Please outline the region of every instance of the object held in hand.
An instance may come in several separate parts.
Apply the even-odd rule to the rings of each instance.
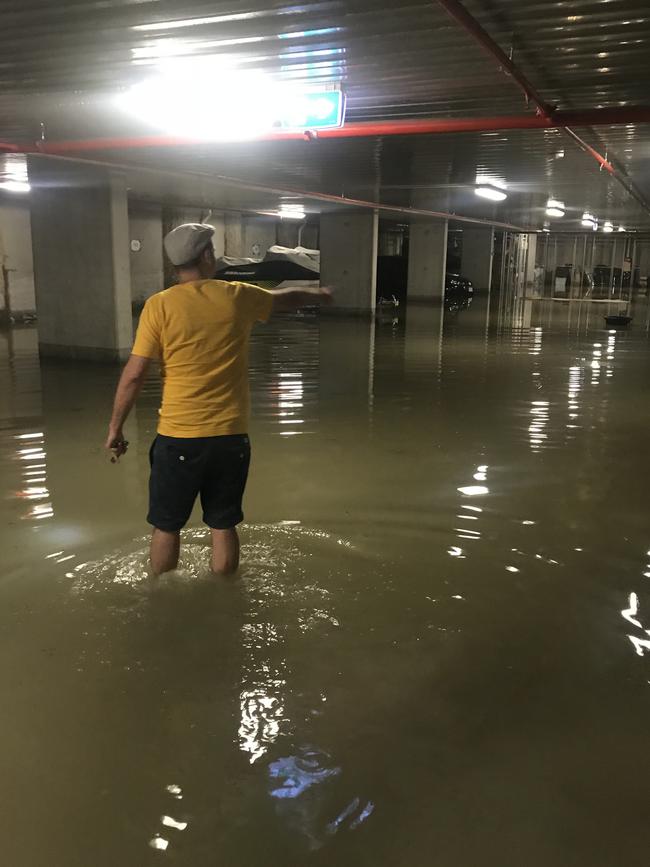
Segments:
[[[117,463],[122,455],[126,453],[129,445],[129,442],[123,439],[113,441],[111,445],[111,449],[115,452],[111,459],[111,463]]]

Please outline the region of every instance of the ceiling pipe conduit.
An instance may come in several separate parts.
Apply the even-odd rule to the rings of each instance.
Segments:
[[[568,129],[574,126],[621,125],[632,123],[650,123],[650,106],[631,106],[599,109],[554,112],[552,119],[540,114],[467,118],[440,118],[349,123],[340,128],[320,131],[315,139],[334,139],[341,138],[502,131],[522,129]],[[19,153],[38,153],[58,155],[97,151],[202,145],[209,145],[215,143],[202,139],[174,136],[150,135],[152,136],[110,137],[56,141],[39,141],[32,143],[10,143],[0,142],[0,152]],[[262,141],[284,141],[305,139],[305,132],[293,131],[289,132],[273,132],[256,140]],[[583,143],[603,166],[614,170],[613,166],[589,146]]]
[[[496,42],[479,23],[465,8],[459,0],[435,0],[439,5],[496,61],[506,74],[510,75],[524,93],[527,100],[535,105],[538,113],[553,125],[559,112],[545,100],[515,63],[508,57]],[[618,168],[583,139],[568,125],[560,126],[579,148],[596,160],[600,166],[611,174],[638,203],[650,214],[650,206],[627,175],[624,169]]]

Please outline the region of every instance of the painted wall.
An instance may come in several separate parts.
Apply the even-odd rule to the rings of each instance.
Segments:
[[[263,257],[269,248],[277,243],[277,231],[276,222],[274,218],[246,216],[242,218],[243,234],[243,252],[240,254],[244,257],[254,257],[259,258]]]
[[[140,249],[135,251],[131,248],[129,254],[130,260],[132,302],[138,307],[149,297],[164,288],[162,233],[162,209],[160,205],[131,201],[129,205],[129,226],[130,242],[139,241]]]
[[[299,244],[299,233],[302,222],[295,220],[284,220],[280,219],[277,223],[277,239],[276,243],[282,246],[292,248],[299,246],[311,249],[319,249],[319,233],[317,224],[307,224],[303,226]]]
[[[10,312],[14,314],[30,313],[34,311],[36,305],[35,298],[29,202],[8,195],[0,197],[0,267],[4,265],[8,272]],[[4,296],[0,290],[0,310],[4,310]]]

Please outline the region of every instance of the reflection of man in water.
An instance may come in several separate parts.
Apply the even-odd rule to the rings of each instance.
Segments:
[[[150,451],[151,472],[148,522],[154,526],[151,542],[151,567],[156,576],[178,566],[181,530],[190,516],[196,497],[200,495],[204,522],[212,529],[212,568],[215,573],[233,574],[239,565],[239,542],[236,526],[243,520],[242,499],[247,479],[250,456],[248,433],[249,397],[248,374],[248,342],[255,321],[266,322],[273,311],[286,311],[332,299],[327,289],[303,287],[268,291],[246,283],[230,283],[212,279],[216,266],[212,240],[214,229],[206,224],[185,224],[176,228],[164,238],[165,251],[177,270],[178,284],[149,298],[142,312],[133,348],[117,388],[106,444],[116,459],[127,451],[122,427],[135,401],[151,361],[160,360],[164,379],[157,435]]]

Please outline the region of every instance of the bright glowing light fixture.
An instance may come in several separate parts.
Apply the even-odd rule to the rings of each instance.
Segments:
[[[31,188],[28,179],[28,175],[26,157],[22,155],[9,154],[5,156],[4,160],[0,160],[0,189],[8,192],[25,194],[29,192]]]
[[[289,219],[302,220],[306,218],[306,213],[302,204],[296,203],[297,204],[289,203],[281,203],[280,208],[277,215],[283,219]]]
[[[135,25],[131,29],[138,31],[156,31],[219,24],[252,19],[261,17],[266,13],[260,12],[245,12],[205,17],[199,17],[187,19],[180,19]]]
[[[0,188],[9,192],[22,193],[27,193],[31,190],[30,184],[24,181],[10,180],[0,181]]]
[[[549,199],[546,209],[546,215],[553,217],[561,218],[565,216],[565,208],[564,203],[553,199]]]
[[[503,201],[507,198],[507,194],[501,186],[493,182],[486,182],[482,181],[477,183],[475,190],[475,194],[482,198],[497,202]]]
[[[606,233],[612,233],[614,230],[613,224],[609,221],[607,221],[603,224],[602,230]]]
[[[343,125],[345,112],[345,97],[337,84],[306,87],[302,85],[278,80],[256,71],[237,69],[215,58],[169,60],[158,74],[134,86],[116,98],[118,106],[151,126],[169,134],[177,134],[180,118],[187,136],[205,140],[236,140],[256,138],[275,131],[290,130],[307,131],[339,127]],[[226,81],[228,86],[216,87],[218,80]]]
[[[625,233],[626,231],[625,227],[621,226],[619,226],[618,231],[620,233]]]
[[[589,213],[585,212],[582,217],[582,221],[581,222],[583,226],[594,229],[594,231],[597,227],[597,221],[595,217]]]

